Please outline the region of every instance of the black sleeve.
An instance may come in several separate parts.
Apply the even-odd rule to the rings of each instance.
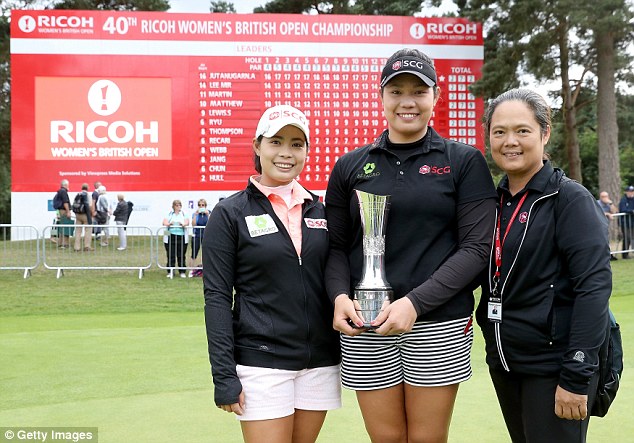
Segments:
[[[349,250],[349,241],[351,237],[351,221],[349,211],[348,194],[341,160],[335,164],[330,177],[325,198],[326,213],[329,235],[329,253],[325,271],[325,279],[327,294],[333,303],[337,295],[344,293],[350,295],[350,269],[348,256]]]
[[[556,236],[557,246],[565,262],[574,292],[574,302],[568,347],[563,359],[559,384],[566,390],[580,394],[586,394],[589,380],[598,367],[598,354],[605,337],[607,325],[609,299],[612,287],[612,277],[609,259],[610,255],[608,238],[607,219],[594,202],[592,195],[578,183],[570,182],[563,188],[568,192],[560,191],[556,221]]]
[[[470,285],[487,265],[492,243],[496,201],[495,197],[458,204],[457,212],[459,241],[457,251],[450,257],[433,273],[429,279],[406,295],[412,302],[418,315],[428,312],[443,304],[462,289]]]
[[[205,306],[204,311],[208,344],[209,359],[211,364],[214,386],[214,397],[217,405],[237,403],[242,387],[237,375],[234,354],[234,335],[232,325],[232,314],[233,292],[236,252],[238,237],[231,214],[231,208],[227,208],[221,205],[216,205],[204,232],[202,244],[203,276]]]

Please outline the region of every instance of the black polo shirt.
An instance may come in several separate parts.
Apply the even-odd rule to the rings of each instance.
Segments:
[[[468,316],[473,308],[472,281],[488,262],[494,222],[495,189],[484,158],[478,150],[470,146],[441,138],[431,127],[419,143],[418,150],[408,146],[402,151],[388,146],[386,130],[375,142],[344,155],[333,168],[325,198],[331,247],[326,277],[329,296],[333,299],[341,293],[352,294],[355,286],[361,278],[363,259],[361,221],[355,189],[379,195],[391,195],[391,207],[387,218],[385,264],[386,277],[393,289],[396,299],[408,295],[416,308],[420,319],[441,320]]]

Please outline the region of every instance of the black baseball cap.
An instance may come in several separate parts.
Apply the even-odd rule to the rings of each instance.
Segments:
[[[380,86],[382,88],[393,78],[398,75],[406,73],[412,74],[418,77],[427,85],[431,87],[435,86],[437,82],[436,72],[434,67],[426,61],[417,57],[409,56],[403,56],[391,63],[385,65],[382,72]]]

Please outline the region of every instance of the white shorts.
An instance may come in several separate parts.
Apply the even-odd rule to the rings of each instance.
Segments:
[[[295,371],[237,365],[237,374],[242,385],[245,398],[245,409],[243,415],[235,417],[242,421],[275,419],[292,415],[296,409],[324,411],[336,409],[341,407],[341,392],[340,369],[339,365]]]
[[[412,331],[394,336],[382,336],[371,331],[352,337],[341,334],[342,368],[342,383],[345,388],[355,390],[372,390],[388,388],[404,382],[412,386],[427,387],[452,385],[468,380],[471,376],[470,355],[473,339],[473,329],[471,317],[440,322],[418,322],[414,324]]]

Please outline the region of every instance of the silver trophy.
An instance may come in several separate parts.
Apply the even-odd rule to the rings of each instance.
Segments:
[[[364,256],[362,278],[356,286],[354,292],[354,298],[358,303],[357,313],[362,317],[366,328],[372,328],[371,323],[389,303],[393,301],[393,291],[386,278],[384,262],[385,256],[385,234],[390,203],[390,195],[382,196],[355,190],[359,204],[363,236],[363,252]]]

